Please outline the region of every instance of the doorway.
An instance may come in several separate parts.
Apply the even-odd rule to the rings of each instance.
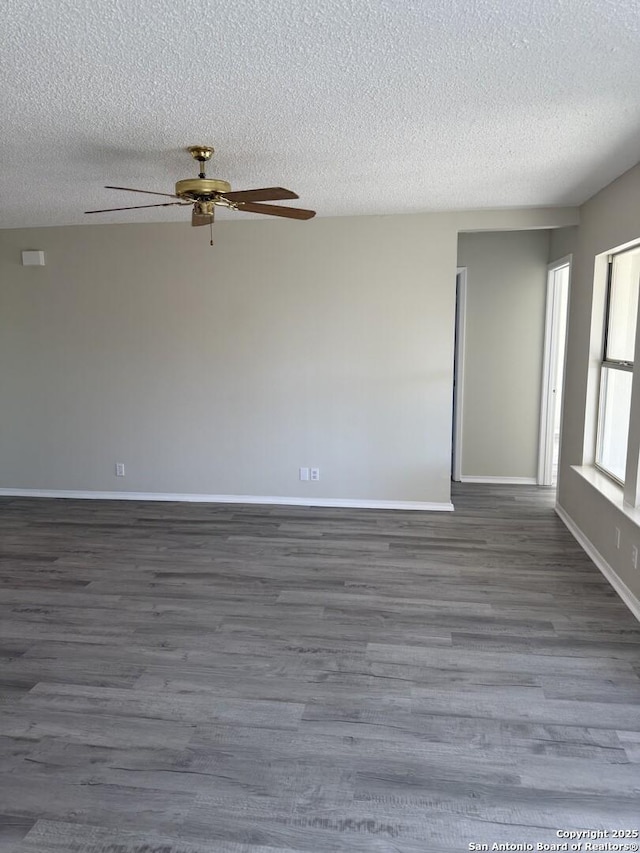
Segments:
[[[565,352],[571,267],[571,255],[551,264],[548,269],[546,315],[541,404],[540,439],[538,473],[538,485],[555,486],[557,482],[560,448],[563,385],[565,361]]]

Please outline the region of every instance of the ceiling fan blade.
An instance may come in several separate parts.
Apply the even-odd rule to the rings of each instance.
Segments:
[[[279,187],[271,187],[267,188],[253,189],[242,191],[223,193],[224,197],[231,201],[237,202],[244,201],[248,202],[255,201],[268,201],[273,200],[296,199],[300,197],[292,191]]]
[[[310,210],[272,205],[249,203],[239,203],[238,210],[246,212],[271,215],[294,219],[303,220],[311,219],[316,215],[315,211]]]
[[[124,207],[116,208],[85,211],[85,214],[101,213],[126,210],[150,208],[172,206],[184,206],[184,202],[171,202],[169,203],[163,203],[147,205],[142,205],[130,207]]]
[[[176,195],[159,192],[149,191],[131,188],[120,187],[112,186],[105,186],[105,188],[139,193],[150,194],[168,197],[175,198],[179,198]]]

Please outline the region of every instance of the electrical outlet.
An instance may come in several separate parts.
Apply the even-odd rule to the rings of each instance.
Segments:
[[[615,529],[615,538],[616,548],[619,549],[620,547],[620,540],[621,536],[620,529],[621,528],[617,527]]]
[[[302,481],[307,481],[310,479],[309,472],[309,468],[307,467],[300,467],[299,470],[299,480]]]
[[[637,569],[638,565],[638,550],[637,546],[633,545],[631,550],[631,554],[632,564],[634,569]]]
[[[116,463],[115,466],[115,475],[118,477],[124,477],[125,475],[125,467],[124,463]]]
[[[310,471],[310,477],[311,481],[319,481],[320,477],[320,469],[318,468],[311,468]]]

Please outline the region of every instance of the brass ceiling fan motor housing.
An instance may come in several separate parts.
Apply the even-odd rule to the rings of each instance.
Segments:
[[[226,181],[218,179],[198,178],[178,181],[175,185],[175,195],[182,199],[194,201],[202,201],[211,200],[218,195],[228,193],[231,189],[231,185]]]

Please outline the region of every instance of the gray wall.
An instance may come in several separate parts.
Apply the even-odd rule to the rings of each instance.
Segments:
[[[450,498],[452,375],[457,236],[459,230],[560,227],[576,223],[578,210],[553,208],[379,217],[324,218],[305,223],[247,219],[217,223],[214,249],[209,248],[206,231],[183,224],[111,225],[0,231],[0,489],[123,491],[166,494],[235,495],[359,501],[415,501],[446,506]],[[20,266],[20,250],[44,249],[48,263],[43,269]],[[300,483],[299,466],[320,466],[319,483]],[[114,477],[114,462],[125,462],[127,477]]]
[[[575,248],[579,230],[578,226],[572,226],[570,227],[555,229],[550,232],[549,264],[561,260],[571,255]]]
[[[568,517],[636,598],[640,598],[640,571],[631,566],[631,549],[634,544],[640,548],[640,511],[623,505],[622,490],[602,477],[593,476],[599,364],[601,353],[606,270],[606,258],[597,256],[640,238],[640,221],[638,217],[638,200],[640,196],[640,164],[608,186],[585,204],[580,211],[580,227],[563,229],[552,237],[550,252],[551,261],[572,253],[573,259],[570,289],[569,317],[558,496],[559,507]],[[630,452],[637,455],[640,444],[640,413],[636,404],[636,414],[632,416]],[[616,547],[615,527],[621,530],[620,548]],[[581,473],[572,466],[579,466]]]
[[[0,487],[339,498],[449,502],[450,486],[452,356],[455,296],[456,230],[450,215],[321,219],[305,224],[271,221],[217,223],[215,247],[209,248],[207,231],[180,224],[69,227],[0,231]],[[21,249],[44,249],[46,268],[21,267]],[[298,467],[320,466],[320,483],[299,483]],[[114,477],[114,462],[125,462],[127,477]]]
[[[541,391],[549,230],[460,234],[458,246],[458,266],[467,267],[467,297],[461,468],[463,477],[514,478],[535,479],[537,474]]]

